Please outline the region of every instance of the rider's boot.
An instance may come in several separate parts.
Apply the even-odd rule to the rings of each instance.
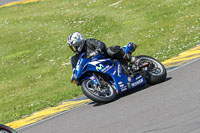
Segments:
[[[133,55],[132,57],[131,54],[127,53],[125,53],[123,57],[123,59],[129,61],[127,62],[131,62],[130,63],[128,67],[128,71],[129,75],[131,75],[132,78],[134,78],[136,74],[135,72],[138,70],[136,63],[136,59]]]
[[[134,64],[136,60],[136,58],[135,57],[130,55],[129,53],[125,53],[123,57],[123,59],[127,60],[128,61],[132,64]]]

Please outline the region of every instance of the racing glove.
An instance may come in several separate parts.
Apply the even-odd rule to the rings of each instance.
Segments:
[[[96,50],[88,55],[91,57],[93,57],[99,54],[100,52],[101,54],[101,49],[96,49]]]

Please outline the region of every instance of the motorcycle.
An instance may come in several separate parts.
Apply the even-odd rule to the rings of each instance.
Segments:
[[[151,57],[144,55],[136,56],[136,61],[133,65],[123,60],[112,59],[110,58],[106,58],[104,54],[102,53],[99,54],[90,59],[86,58],[85,59],[86,53],[82,53],[79,57],[78,61],[73,70],[72,79],[72,83],[76,84],[79,86],[81,85],[83,93],[90,99],[96,102],[101,103],[107,103],[115,100],[117,95],[127,91],[143,85],[147,83],[150,84],[156,84],[162,82],[166,79],[167,73],[165,67],[157,60]],[[121,48],[127,53],[131,51],[130,47],[126,46]]]

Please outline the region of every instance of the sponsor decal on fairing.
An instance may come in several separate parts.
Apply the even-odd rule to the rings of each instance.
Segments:
[[[131,84],[131,87],[134,87],[142,83],[143,82],[143,78]]]
[[[96,70],[99,71],[103,69],[105,67],[101,64],[98,65],[100,66],[96,66]]]
[[[131,82],[131,77],[128,77],[128,81]]]
[[[118,77],[122,77],[121,76],[120,74],[122,70],[120,64],[118,64]]]

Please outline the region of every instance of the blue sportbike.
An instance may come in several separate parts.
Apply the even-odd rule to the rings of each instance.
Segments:
[[[119,60],[110,58],[106,58],[103,53],[99,54],[91,59],[85,58],[86,54],[82,53],[79,57],[79,59],[77,63],[73,69],[72,79],[72,83],[82,86],[82,90],[85,95],[90,99],[96,102],[101,103],[105,103],[113,101],[116,97],[118,93],[119,94],[143,85],[147,83],[150,84],[156,84],[164,81],[167,75],[165,67],[157,60],[151,57],[143,55],[139,56],[136,56],[137,60],[133,65],[123,60]],[[122,49],[126,52],[130,51],[129,47],[123,47]]]

